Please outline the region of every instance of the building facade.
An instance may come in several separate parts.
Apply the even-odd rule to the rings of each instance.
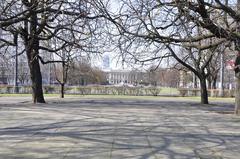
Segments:
[[[107,76],[107,80],[109,84],[115,85],[122,84],[135,85],[142,84],[147,81],[147,74],[146,72],[136,71],[120,70],[108,70],[110,71],[105,71]]]

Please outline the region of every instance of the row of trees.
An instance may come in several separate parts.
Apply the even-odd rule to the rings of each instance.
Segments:
[[[81,49],[85,52],[95,53],[94,48],[100,45],[106,35],[108,35],[106,42],[112,42],[109,48],[118,50],[124,62],[139,63],[145,64],[156,61],[160,62],[167,58],[172,58],[175,60],[171,64],[180,64],[192,72],[199,78],[201,86],[201,103],[208,104],[208,98],[206,80],[211,78],[209,73],[214,71],[211,65],[214,59],[219,60],[219,53],[232,49],[236,51],[240,51],[239,17],[240,0],[235,0],[231,1],[225,0],[130,0],[117,1],[113,0],[77,1],[73,0],[69,1],[55,0],[1,0],[0,9],[0,27],[2,32],[6,32],[11,34],[11,41],[5,38],[1,38],[1,48],[8,46],[15,46],[19,42],[18,37],[20,37],[24,46],[23,51],[27,55],[31,76],[33,92],[33,102],[45,102],[43,97],[42,90],[41,72],[39,65],[39,61],[45,64],[53,62],[59,62],[65,65],[66,59],[63,55],[60,61],[43,61],[40,55],[43,50],[49,53],[58,53],[63,50]],[[240,78],[237,76],[236,109],[236,113],[239,113],[240,107]]]
[[[240,51],[239,17],[240,1],[238,0],[234,1],[222,0],[224,1],[215,0],[211,1],[205,0],[196,0],[192,1],[180,0],[139,0],[133,1],[129,0],[121,1],[120,6],[116,12],[112,12],[102,4],[104,3],[99,4],[99,8],[108,20],[115,25],[118,31],[118,44],[124,47],[125,56],[131,61],[132,60],[139,62],[145,62],[172,57],[179,63],[195,74],[199,78],[201,86],[201,103],[208,104],[208,98],[206,81],[209,76],[210,66],[214,57],[219,58],[217,54],[232,49],[237,52]],[[236,99],[236,113],[239,113],[240,105],[239,91],[240,89],[240,80],[237,76]],[[154,50],[151,54],[148,50]]]

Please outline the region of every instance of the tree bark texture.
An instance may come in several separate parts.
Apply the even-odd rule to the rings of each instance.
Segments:
[[[240,68],[238,68],[238,70],[235,70],[236,83],[235,98],[235,113],[236,115],[240,115],[240,75],[239,77]],[[239,59],[240,45],[240,41],[239,37],[236,41],[235,46],[236,44],[235,48],[236,46],[236,51],[238,51],[238,54],[235,61],[235,67],[239,65],[240,63],[239,64],[240,60],[239,61],[240,57]],[[237,5],[238,15],[240,12],[240,0],[237,0]],[[240,21],[238,21],[237,24],[237,31],[239,34],[240,30]]]
[[[45,103],[44,96],[43,97],[42,82],[42,74],[41,76],[40,66],[38,60],[34,60],[32,61],[28,59],[29,63],[30,72],[31,76],[32,86],[32,97],[33,103]]]
[[[235,98],[235,113],[236,115],[240,115],[240,77],[236,77],[236,83]]]
[[[65,83],[61,83],[61,92],[60,97],[63,98],[64,98],[64,89]]]
[[[207,88],[206,79],[205,78],[201,78],[200,80],[201,90],[201,104],[209,104],[208,99],[208,95]]]

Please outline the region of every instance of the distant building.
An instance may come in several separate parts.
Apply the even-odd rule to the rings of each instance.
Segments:
[[[115,84],[113,85],[120,84],[126,84],[137,85],[143,83],[147,80],[147,73],[145,72],[136,71],[122,70],[108,70],[110,71],[106,71],[107,77],[107,81],[108,79],[109,84]]]

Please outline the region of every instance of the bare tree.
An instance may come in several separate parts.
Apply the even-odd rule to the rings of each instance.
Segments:
[[[177,55],[173,49],[169,47],[169,49],[172,53],[173,57],[175,58],[177,62],[185,67],[196,75],[200,81],[201,95],[201,103],[204,104],[208,104],[208,98],[207,85],[206,81],[208,77],[210,74],[207,70],[216,52],[216,48],[210,49],[209,51],[196,49],[188,48],[189,49],[184,49],[180,52],[182,56]]]
[[[179,86],[180,76],[179,71],[177,69],[171,68],[163,68],[155,66],[152,66],[147,70],[148,78],[144,80],[146,81],[144,82],[148,82],[152,85],[156,84],[155,85],[163,87],[172,87],[177,88]]]
[[[177,62],[186,67],[196,75],[201,80],[201,103],[208,104],[208,98],[206,82],[207,75],[206,72],[206,68],[209,64],[213,56],[215,48],[226,41],[222,39],[218,40],[219,39],[212,40],[214,36],[207,31],[203,30],[197,25],[191,22],[185,17],[180,15],[179,6],[176,5],[175,2],[146,0],[134,1],[126,0],[121,3],[122,5],[117,15],[112,14],[105,8],[104,13],[105,11],[106,18],[110,20],[117,28],[119,32],[119,36],[118,45],[122,54],[124,59],[129,59],[136,62],[144,63],[156,61],[160,62],[165,58],[174,57]],[[210,54],[204,50],[210,49]],[[102,4],[99,8],[103,8]]]
[[[57,52],[66,47],[72,45],[81,49],[90,48],[90,46],[86,46],[85,42],[91,35],[96,34],[99,22],[98,20],[99,16],[92,7],[92,1],[85,1],[69,0],[65,1],[61,0],[7,0],[1,1],[0,10],[1,15],[0,22],[0,27],[2,31],[9,32],[20,35],[21,39],[23,40],[30,70],[32,85],[33,102],[45,103],[43,95],[42,84],[42,77],[40,69],[39,60],[44,64],[51,63],[57,61],[43,61],[41,55],[43,51],[51,53]],[[8,40],[0,38],[1,46],[10,45],[14,45],[13,37]],[[51,45],[57,38],[58,44],[57,48],[52,48]],[[49,43],[50,48],[43,45],[44,41]]]
[[[209,36],[213,36],[231,43],[235,43],[235,47],[236,51],[240,51],[239,21],[240,21],[239,13],[240,5],[240,0],[234,1],[227,1],[229,0],[221,1],[217,0],[213,1],[209,1],[207,2],[203,0],[193,1],[183,1],[174,1],[177,2],[173,6],[178,9],[178,16],[187,20],[199,27],[207,31],[200,37]],[[236,102],[235,113],[240,114],[239,109],[240,111],[240,94],[239,89],[240,81],[240,77],[236,76],[237,80],[236,97]],[[221,19],[216,22],[216,18]],[[162,1],[158,1],[160,5]]]
[[[212,48],[226,42],[231,44],[235,43],[236,51],[240,51],[239,21],[240,21],[239,13],[240,7],[240,0],[230,1],[227,0],[223,1],[216,0],[210,1],[198,0],[194,1],[182,0],[174,0],[170,1],[166,0],[143,0],[137,1],[125,0],[120,2],[120,7],[117,9],[118,13],[114,12],[103,6],[103,3],[99,3],[99,8],[105,13],[105,17],[116,26],[121,36],[125,36],[125,39],[143,39],[148,42],[157,43],[159,48],[164,47],[173,53],[170,49],[184,46],[192,47],[201,50]],[[240,92],[236,91],[236,114],[239,114],[240,106]],[[213,43],[200,41],[207,41],[213,37],[217,38]],[[237,90],[240,90],[240,77],[237,77],[238,81]],[[201,34],[196,34],[199,27],[202,31]],[[147,60],[152,60],[158,57],[156,56]],[[197,42],[201,42],[201,44],[200,46]],[[191,29],[186,30],[186,27]],[[158,58],[161,58],[165,55],[163,55]]]
[[[86,58],[82,58],[82,60],[78,59],[77,60],[75,59],[71,64],[69,70],[69,79],[68,83],[71,85],[79,85],[96,84],[105,84],[107,83],[107,79],[106,75],[103,71],[98,68],[91,66],[91,65]]]
[[[55,67],[54,66],[55,76],[57,81],[60,85],[61,86],[60,91],[60,97],[63,98],[64,98],[64,91],[65,87],[64,89],[66,83],[68,79],[68,76],[70,64],[72,59],[71,54],[71,50],[67,51],[66,49],[63,49],[61,54],[59,54],[59,56],[61,63],[58,63],[54,65]]]

